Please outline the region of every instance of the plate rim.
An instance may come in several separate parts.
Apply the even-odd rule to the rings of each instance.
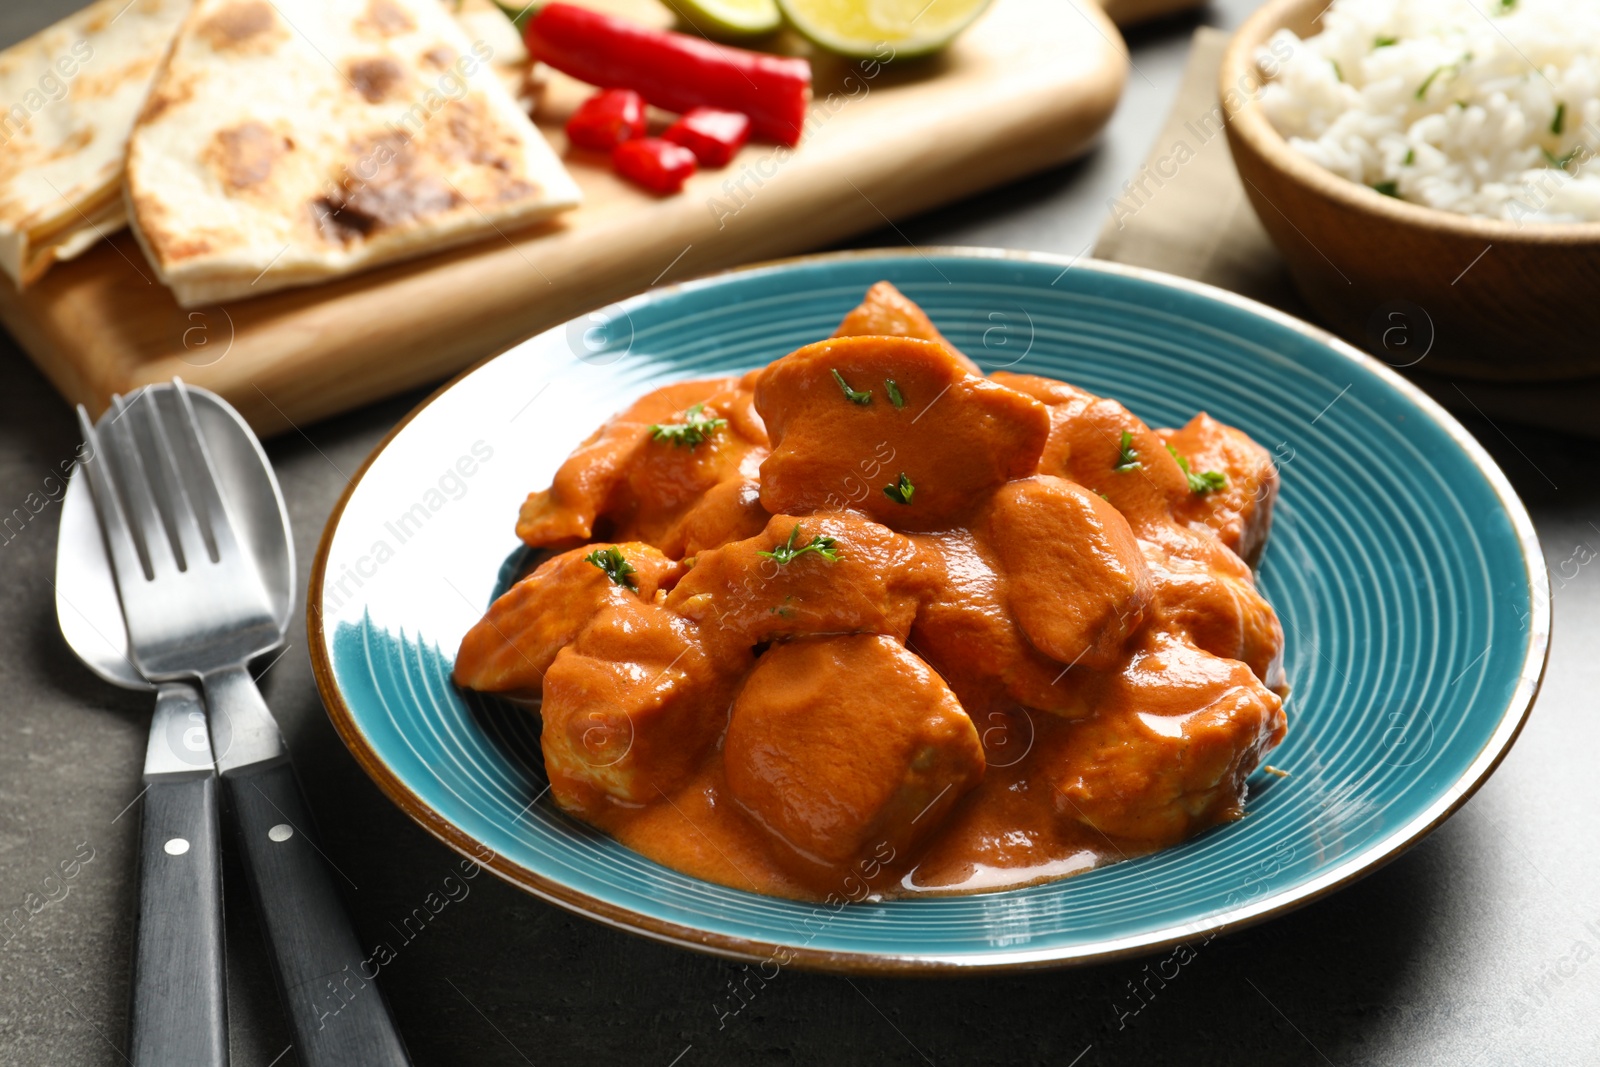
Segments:
[[[1028,262],[1126,277],[1215,300],[1299,333],[1366,369],[1416,405],[1464,451],[1495,492],[1513,528],[1530,587],[1529,642],[1516,683],[1494,731],[1465,770],[1418,815],[1371,846],[1316,878],[1248,905],[1143,933],[1094,943],[1087,951],[1057,948],[964,954],[827,950],[701,930],[600,900],[499,855],[484,858],[482,844],[428,805],[376,753],[357,724],[335,680],[320,611],[329,551],[346,507],[373,464],[407,426],[438,399],[483,366],[543,334],[566,328],[564,321],[478,361],[440,385],[390,429],[349,480],[321,532],[307,591],[306,622],[311,663],[319,695],[338,736],[361,768],[390,801],[442,844],[537,898],[601,924],[670,945],[743,962],[777,960],[800,969],[864,975],[912,975],[999,974],[1087,965],[1152,954],[1191,940],[1239,930],[1310,904],[1380,869],[1420,842],[1461,808],[1494,773],[1522,731],[1541,688],[1548,663],[1552,619],[1548,573],[1538,536],[1524,504],[1492,457],[1451,413],[1395,370],[1328,331],[1240,294],[1169,273],[1082,256],[975,246],[922,246],[910,249],[880,247],[807,254],[757,262],[642,291],[606,305],[626,310],[664,297],[724,283],[731,278],[790,270],[803,265],[854,260],[944,257]]]

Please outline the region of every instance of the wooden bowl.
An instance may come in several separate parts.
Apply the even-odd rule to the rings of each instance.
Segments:
[[[1600,375],[1600,223],[1517,223],[1470,217],[1404,202],[1333,174],[1293,150],[1267,119],[1258,99],[1265,78],[1254,57],[1275,31],[1285,27],[1303,38],[1317,33],[1327,0],[1268,0],[1234,36],[1223,57],[1219,83],[1230,149],[1252,205],[1289,266],[1295,284],[1323,324],[1392,364],[1474,378],[1507,381],[1559,380]]]

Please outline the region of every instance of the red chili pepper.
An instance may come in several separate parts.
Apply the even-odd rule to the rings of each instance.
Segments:
[[[750,119],[745,114],[706,107],[697,107],[684,114],[661,135],[666,139],[685,146],[693,152],[700,165],[709,168],[724,168],[749,139],[751,127]]]
[[[628,89],[604,89],[585,100],[572,115],[565,128],[570,142],[577,146],[598,151],[609,152],[623,141],[644,136],[646,129],[645,102],[638,93]]]
[[[676,193],[681,189],[686,179],[698,170],[694,154],[687,148],[660,138],[643,138],[624,141],[617,145],[612,154],[613,165],[619,174],[658,194]]]
[[[567,3],[549,2],[527,23],[526,40],[531,56],[577,79],[600,87],[636,89],[651,104],[680,114],[703,105],[747,114],[757,135],[792,147],[800,140],[811,93],[811,67],[806,59],[769,55],[716,44],[683,34],[649,29],[618,18]]]

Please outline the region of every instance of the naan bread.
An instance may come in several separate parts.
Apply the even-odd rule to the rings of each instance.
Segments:
[[[20,287],[32,283],[55,262],[70,259],[125,224],[121,185],[125,145],[131,128],[178,24],[190,7],[190,0],[102,0],[0,54],[0,97],[10,108],[0,113],[0,266]]]
[[[130,220],[152,264],[183,306],[192,307],[303,285],[511,230],[577,205],[580,192],[550,147],[490,69],[494,49],[485,41],[472,42],[435,0],[200,0],[183,24],[129,141],[126,190]]]

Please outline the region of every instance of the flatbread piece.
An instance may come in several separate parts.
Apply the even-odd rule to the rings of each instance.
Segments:
[[[178,25],[190,6],[190,0],[102,0],[0,54],[0,169],[0,266],[20,287],[33,283],[55,262],[70,259],[125,224],[121,185],[125,142]]]
[[[130,220],[152,264],[183,307],[194,307],[320,281],[485,237],[494,238],[578,204],[580,193],[561,162],[495,75],[492,45],[469,38],[436,0],[199,0],[184,22],[129,140],[126,189]]]

